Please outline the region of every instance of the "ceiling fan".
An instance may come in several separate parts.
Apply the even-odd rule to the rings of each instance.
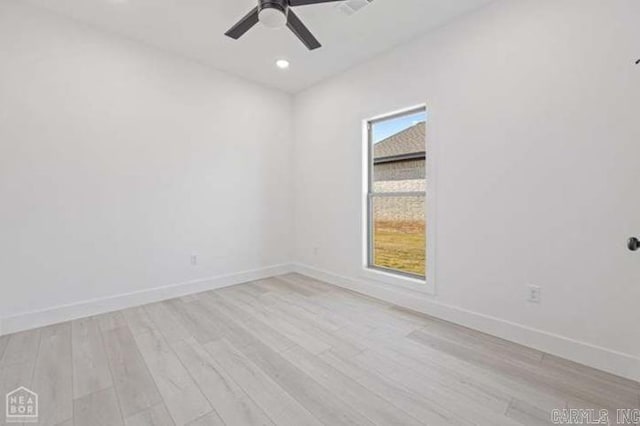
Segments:
[[[344,0],[258,0],[258,5],[253,9],[229,30],[224,34],[234,39],[238,39],[259,22],[269,28],[282,28],[286,25],[302,42],[309,50],[314,50],[322,46],[319,42],[291,9],[292,7],[332,2],[342,1]]]

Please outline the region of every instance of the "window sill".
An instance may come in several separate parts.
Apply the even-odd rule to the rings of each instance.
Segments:
[[[435,290],[433,284],[428,282],[426,279],[415,278],[371,268],[367,267],[364,267],[362,273],[362,277],[368,280],[376,281],[376,282],[390,285],[407,290],[423,293],[430,295],[435,295]]]

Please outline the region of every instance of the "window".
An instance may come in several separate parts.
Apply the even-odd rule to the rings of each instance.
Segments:
[[[368,267],[424,280],[426,276],[427,255],[426,210],[426,114],[425,107],[367,122],[368,144],[367,203],[368,231],[367,246]]]

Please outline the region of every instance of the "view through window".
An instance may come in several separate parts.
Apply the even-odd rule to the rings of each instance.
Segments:
[[[425,139],[426,110],[422,108],[405,113],[369,122],[368,129],[369,139],[368,208],[369,228],[368,247],[369,267],[421,278],[425,278],[426,272],[426,145]]]

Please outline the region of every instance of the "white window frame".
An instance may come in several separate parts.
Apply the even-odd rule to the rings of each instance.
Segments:
[[[364,119],[362,123],[363,145],[362,168],[363,172],[362,191],[362,244],[363,248],[362,265],[362,277],[368,280],[382,285],[389,284],[395,288],[421,292],[431,295],[435,295],[436,264],[435,260],[436,230],[436,175],[435,171],[436,159],[436,153],[432,127],[432,114],[425,104],[423,104]],[[372,249],[372,242],[370,214],[370,193],[373,161],[372,157],[371,130],[371,124],[377,122],[421,111],[425,111],[428,115],[426,126],[425,150],[426,154],[425,164],[426,188],[425,194],[426,212],[426,272],[426,278],[419,277],[399,271],[370,266]],[[402,195],[412,195],[408,193]]]

